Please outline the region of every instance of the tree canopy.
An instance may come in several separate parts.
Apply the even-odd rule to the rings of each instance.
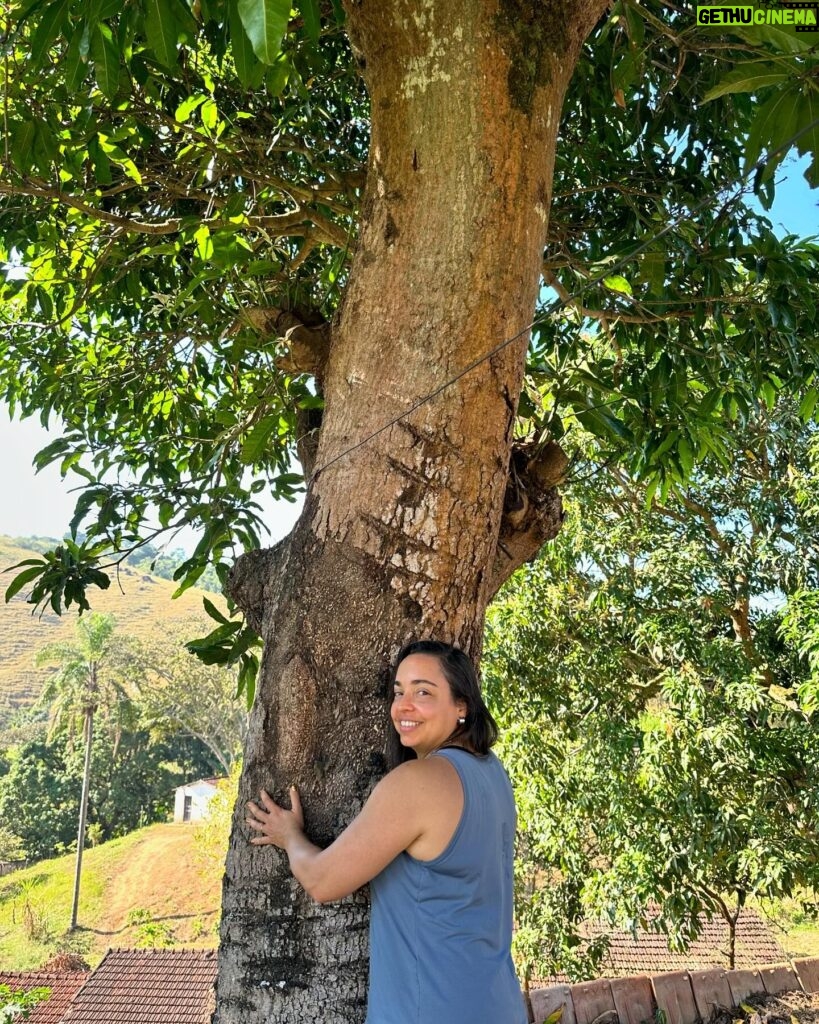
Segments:
[[[490,613],[485,666],[520,809],[519,918],[526,924],[517,937],[523,976],[563,972],[582,977],[593,973],[605,944],[582,942],[578,932],[588,919],[626,927],[650,919],[679,945],[698,933],[704,914],[717,914],[734,929],[737,914],[748,899],[816,892],[815,826],[818,773],[814,675],[799,649],[811,632],[802,621],[819,582],[816,536],[816,430],[802,425],[791,399],[770,410],[760,402],[743,435],[734,438],[735,459],[728,472],[715,457],[704,461],[686,486],[664,505],[646,506],[646,485],[637,485],[619,469],[588,461],[567,493],[568,517],[561,534],[537,562],[510,580]]]
[[[56,461],[81,487],[69,540],[56,556],[25,567],[20,585],[33,585],[33,600],[84,607],[86,587],[105,584],[112,556],[190,523],[202,527],[201,544],[178,572],[182,587],[194,583],[212,560],[224,580],[232,555],[258,545],[264,535],[254,497],[262,490],[289,499],[303,480],[291,462],[297,453],[311,474],[310,444],[320,420],[327,325],[339,306],[354,246],[368,142],[368,101],[341,4],[304,0],[291,15],[289,3],[162,0],[151,5],[27,0],[12,6],[6,23],[5,144],[0,191],[0,256],[4,261],[0,386],[11,411],[60,424],[63,434],[36,457],[38,467]],[[706,28],[672,4],[623,0],[601,20],[585,47],[563,110],[543,279],[546,286],[533,334],[517,432],[536,446],[559,440],[571,452],[575,422],[604,440],[610,454],[664,496],[710,453],[727,460],[726,423],[747,420],[758,396],[772,405],[778,393],[804,385],[803,417],[815,411],[815,244],[776,235],[743,201],[750,190],[769,204],[779,163],[792,150],[815,153],[819,130],[813,37],[765,27]],[[222,648],[233,660],[248,639],[245,635]],[[515,70],[522,103],[528,80],[522,67]],[[816,158],[807,175],[819,184]]]

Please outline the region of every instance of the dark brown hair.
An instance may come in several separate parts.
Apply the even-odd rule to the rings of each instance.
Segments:
[[[444,745],[458,744],[479,755],[487,754],[498,738],[499,733],[497,724],[483,701],[476,671],[471,659],[460,649],[452,645],[437,640],[421,640],[407,643],[398,654],[392,673],[392,681],[394,685],[398,668],[404,659],[415,654],[433,655],[439,662],[442,672],[448,683],[454,701],[463,701],[466,706],[465,724],[459,724]]]

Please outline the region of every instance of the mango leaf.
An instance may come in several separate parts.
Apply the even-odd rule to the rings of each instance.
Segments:
[[[603,279],[603,285],[610,290],[631,296],[633,293],[632,287],[626,278],[620,275],[613,275]]]
[[[75,31],[72,37],[64,59],[64,66],[66,87],[70,94],[78,91],[85,77],[88,66],[81,53],[80,46],[83,36],[84,28],[80,26]]]
[[[813,160],[805,172],[805,178],[813,188],[819,187],[819,95],[814,91],[806,90],[800,97],[796,115],[796,130],[804,129],[794,143],[800,155],[812,154]]]
[[[61,32],[65,15],[68,9],[70,0],[58,0],[47,7],[31,40],[31,59],[34,67],[40,67],[44,64],[49,49],[54,43]]]
[[[290,12],[290,0],[238,0],[238,10],[241,21],[257,57],[266,64],[272,64],[280,52],[282,40],[287,28]]]
[[[794,89],[785,88],[778,91],[766,101],[759,110],[747,139],[745,150],[745,164],[746,174],[757,162],[764,148],[769,151],[765,169],[768,177],[786,154],[787,150],[778,151],[793,135],[798,116],[797,105],[800,93]]]
[[[232,52],[237,73],[240,81],[245,88],[257,88],[261,83],[264,73],[264,66],[257,58],[254,52],[253,47],[245,30],[239,13],[237,0],[230,0],[229,11],[229,26]]]
[[[167,0],[145,0],[145,29],[148,45],[153,51],[158,61],[166,67],[171,67],[175,65],[177,60],[177,50],[178,28],[171,5]]]
[[[243,463],[249,465],[258,462],[262,456],[268,441],[278,426],[279,419],[278,415],[267,417],[256,423],[245,438],[241,448],[240,457]]]
[[[94,64],[96,80],[102,93],[110,100],[114,99],[118,90],[119,78],[119,54],[110,28],[104,24],[98,24],[91,35],[90,52]]]
[[[305,31],[308,37],[313,40],[318,40],[321,28],[318,0],[296,0],[296,5],[302,16],[304,23]]]
[[[35,559],[27,559],[9,568],[16,569],[23,565],[29,564],[31,566],[17,575],[7,589],[5,593],[5,602],[9,603],[13,598],[26,584],[40,576],[47,569],[48,564],[45,560]]]
[[[787,80],[793,76],[771,64],[761,64],[755,66],[738,68],[731,72],[719,83],[705,93],[701,102],[706,103],[729,93],[746,92],[755,93],[758,89]]]

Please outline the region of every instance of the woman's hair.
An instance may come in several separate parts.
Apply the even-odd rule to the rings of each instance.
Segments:
[[[398,668],[404,659],[415,654],[431,655],[436,658],[447,681],[454,701],[463,701],[466,705],[465,724],[458,724],[446,743],[451,744],[456,741],[476,754],[485,755],[498,739],[499,732],[497,724],[488,709],[482,697],[475,667],[467,655],[460,649],[444,642],[432,640],[420,640],[406,644],[399,653],[392,672],[392,681],[394,685]]]

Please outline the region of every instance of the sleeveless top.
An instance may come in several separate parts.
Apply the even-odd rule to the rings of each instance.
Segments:
[[[447,748],[430,756],[444,757],[455,767],[461,780],[464,801],[461,818],[452,839],[439,857],[423,862],[403,852],[371,881],[370,969],[367,1024],[527,1024],[528,1018],[510,954],[513,917],[513,849],[516,815],[511,785],[502,764],[493,753],[480,757],[459,748]]]

